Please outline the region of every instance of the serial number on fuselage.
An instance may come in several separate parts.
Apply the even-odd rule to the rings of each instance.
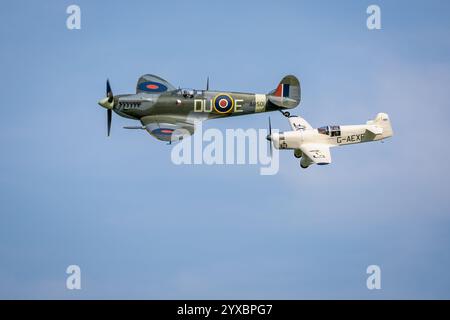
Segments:
[[[363,141],[365,134],[352,134],[354,135],[349,135],[345,137],[337,137],[336,140],[337,144],[344,144],[361,142]]]

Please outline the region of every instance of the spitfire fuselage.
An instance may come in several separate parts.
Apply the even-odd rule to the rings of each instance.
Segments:
[[[113,109],[116,113],[122,116],[134,119],[138,119],[149,116],[158,117],[182,115],[188,115],[193,118],[208,119],[223,117],[236,116],[276,110],[280,109],[269,101],[266,94],[259,94],[235,92],[226,92],[199,90],[192,90],[192,95],[184,95],[182,89],[161,94],[154,94],[142,93],[126,95],[118,95],[115,97],[116,101]]]

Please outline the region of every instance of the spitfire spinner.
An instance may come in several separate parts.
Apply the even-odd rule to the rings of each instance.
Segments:
[[[331,159],[330,148],[332,147],[367,142],[382,140],[391,137],[393,133],[389,118],[386,113],[379,113],[374,120],[367,121],[364,125],[353,125],[339,126],[337,125],[325,126],[315,129],[304,119],[298,116],[288,116],[288,118],[292,131],[277,133],[272,133],[270,118],[269,119],[269,134],[267,138],[276,149],[289,149],[294,150],[294,157],[301,158],[300,163],[301,168],[308,168],[311,164],[325,165],[331,163]]]
[[[111,127],[112,111],[123,117],[141,121],[141,126],[125,127],[127,129],[145,129],[153,136],[160,140],[167,141],[175,141],[181,139],[186,133],[193,134],[195,129],[195,123],[208,119],[251,114],[256,113],[295,108],[300,103],[301,93],[300,84],[297,78],[291,75],[285,76],[276,88],[267,94],[261,94],[217,91],[209,90],[209,80],[207,81],[206,90],[178,89],[165,80],[157,76],[148,74],[140,77],[138,81],[135,94],[113,95],[108,79],[106,86],[106,97],[99,101],[99,105],[107,109],[107,132],[109,137]],[[289,114],[285,110],[283,114]]]

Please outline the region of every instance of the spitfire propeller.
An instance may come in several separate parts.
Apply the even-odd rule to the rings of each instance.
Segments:
[[[107,80],[106,85],[106,97],[102,99],[98,102],[98,104],[106,109],[107,109],[107,135],[109,136],[110,134],[112,118],[112,110],[114,106],[114,98],[110,85],[109,80]]]

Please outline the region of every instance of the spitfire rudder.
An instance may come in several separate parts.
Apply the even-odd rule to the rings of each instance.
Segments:
[[[279,107],[284,108],[295,108],[300,103],[301,99],[301,89],[299,80],[295,76],[291,75],[287,75],[281,80],[276,89],[272,90],[268,96],[270,102]]]

